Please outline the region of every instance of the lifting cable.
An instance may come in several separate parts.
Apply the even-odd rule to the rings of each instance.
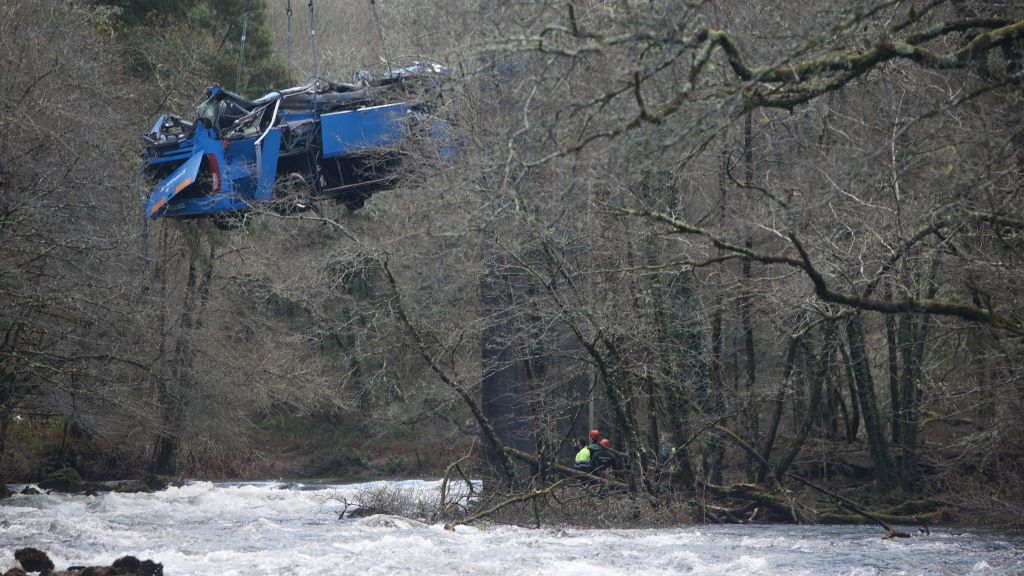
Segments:
[[[287,16],[287,34],[286,39],[287,61],[287,70],[289,81],[291,80],[292,70],[293,70],[292,51],[292,18],[293,12],[291,0],[287,0],[286,14]]]
[[[314,78],[319,79],[320,77],[320,59],[316,41],[316,30],[315,9],[313,0],[309,0],[308,4],[309,12],[309,23],[310,47],[313,59],[315,75]]]
[[[384,30],[377,10],[376,1],[374,0],[369,0],[370,8],[376,24],[380,38],[382,54],[384,59],[385,64],[388,70],[388,74],[391,75],[392,71],[389,58],[384,34]]]
[[[244,65],[245,49],[247,38],[247,28],[250,12],[252,8],[252,0],[248,0],[243,14],[239,56],[238,65],[236,75],[235,92],[240,94],[242,73]]]

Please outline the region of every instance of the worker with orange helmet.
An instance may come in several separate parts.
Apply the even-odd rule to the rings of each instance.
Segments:
[[[601,475],[604,471],[614,467],[615,461],[615,455],[611,449],[610,440],[607,438],[602,438],[598,444],[597,450],[592,450],[590,455],[591,459],[592,469],[591,473],[597,475]]]
[[[574,468],[579,471],[589,473],[593,471],[594,465],[592,457],[593,453],[601,449],[599,442],[601,435],[599,430],[595,428],[590,430],[589,435],[589,444],[583,441],[580,442],[581,446],[575,457]]]

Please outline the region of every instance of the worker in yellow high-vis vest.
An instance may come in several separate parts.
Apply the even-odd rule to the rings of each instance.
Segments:
[[[590,473],[593,469],[592,453],[600,449],[598,442],[601,436],[599,429],[591,429],[589,435],[590,444],[584,444],[576,454],[574,464],[574,469],[584,472]]]

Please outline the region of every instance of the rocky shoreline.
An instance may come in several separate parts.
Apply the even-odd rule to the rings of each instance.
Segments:
[[[14,557],[20,565],[5,572],[3,576],[26,576],[31,573],[36,573],[42,576],[163,576],[163,569],[162,564],[149,560],[140,560],[133,556],[125,556],[118,559],[108,566],[73,566],[61,571],[54,571],[55,566],[45,552],[31,547],[15,550]]]
[[[107,492],[156,492],[167,488],[171,483],[168,479],[154,475],[148,475],[141,479],[107,483],[89,482],[83,481],[75,469],[68,467],[53,471],[44,479],[36,484],[28,484],[17,493],[29,495],[39,494],[43,492],[54,492],[91,495]],[[6,485],[0,484],[0,499],[13,495]]]

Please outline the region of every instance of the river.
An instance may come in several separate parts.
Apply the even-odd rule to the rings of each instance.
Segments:
[[[1024,534],[987,531],[938,529],[929,536],[885,541],[877,527],[700,525],[672,529],[606,530],[461,526],[454,530],[389,515],[339,520],[339,514],[359,493],[388,486],[420,499],[435,498],[439,482],[407,481],[348,485],[312,485],[273,483],[191,483],[154,494],[50,495],[18,495],[0,502],[0,574],[15,565],[13,550],[29,545],[46,551],[58,567],[107,564],[125,553],[162,562],[166,576],[227,576],[348,574],[586,575],[785,575],[1024,575]]]

